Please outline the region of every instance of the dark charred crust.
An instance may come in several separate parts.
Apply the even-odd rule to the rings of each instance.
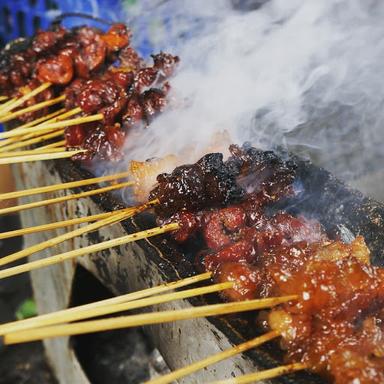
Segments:
[[[317,217],[329,233],[337,233],[337,227],[341,224],[348,228],[354,235],[363,235],[372,253],[372,262],[377,265],[384,265],[383,251],[384,247],[384,206],[365,197],[359,192],[351,189],[323,169],[315,166],[309,162],[294,158],[288,162],[295,170],[294,183],[300,186],[301,193],[285,200],[280,203],[280,208],[285,208],[292,212],[299,212],[311,217]],[[140,246],[146,253],[148,263],[154,263],[166,281],[172,281],[178,278],[188,276],[194,273],[192,266],[182,253],[180,247],[167,235],[139,241]],[[262,331],[249,322],[250,315],[213,317],[207,319],[229,339],[231,343],[236,344],[255,336]],[[271,342],[246,353],[261,370],[281,365],[283,353],[276,342]],[[55,166],[64,181],[71,181],[93,176],[69,160],[57,160]],[[126,220],[123,225],[128,234],[153,227],[156,223],[154,215],[146,211],[130,220]],[[319,376],[308,372],[302,372],[275,379],[276,383],[292,384],[325,383]],[[96,196],[90,198],[104,210],[122,209],[123,203],[111,195]],[[200,305],[217,302],[220,298],[213,294],[202,298],[193,298],[189,300],[192,305]],[[276,155],[272,153],[267,154],[257,153],[251,150],[252,156],[263,156],[274,159]],[[124,280],[127,276],[121,276],[118,289],[124,292]],[[234,168],[239,169],[236,164],[231,164]]]

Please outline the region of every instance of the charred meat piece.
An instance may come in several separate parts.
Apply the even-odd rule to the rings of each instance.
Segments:
[[[246,198],[250,207],[261,206],[279,199],[291,193],[295,172],[295,165],[291,160],[283,161],[275,153],[258,151],[253,148],[231,146],[232,156],[224,163],[222,154],[216,153],[206,155],[195,164],[177,167],[171,174],[162,174],[157,177],[158,184],[151,194],[151,198],[158,197],[161,203],[157,210],[157,214],[164,219],[179,211],[184,210],[195,212],[208,208],[220,207]]]
[[[231,201],[235,201],[243,196],[243,190],[236,185],[235,175],[231,169],[224,163],[222,154],[218,153],[206,155],[194,164],[177,167],[171,174],[160,174],[157,178],[158,184],[154,190],[149,194],[151,199],[158,198],[160,202],[156,209],[157,214],[162,218],[167,218],[178,212],[183,211],[196,212],[205,208],[212,207],[218,207],[226,205]]]

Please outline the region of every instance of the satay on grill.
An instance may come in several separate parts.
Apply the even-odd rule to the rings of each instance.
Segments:
[[[217,282],[234,281],[234,288],[222,292],[225,300],[238,301],[297,294],[300,299],[279,306],[269,311],[256,314],[252,324],[256,328],[275,330],[281,334],[281,346],[285,351],[286,362],[299,362],[337,384],[365,383],[384,383],[383,323],[384,319],[384,272],[382,268],[370,265],[369,251],[362,237],[358,235],[350,244],[338,239],[330,239],[323,227],[317,220],[279,210],[275,203],[294,194],[295,163],[291,160],[283,161],[272,153],[257,151],[249,147],[240,148],[231,146],[232,156],[225,162],[219,154],[207,155],[195,164],[178,167],[170,174],[158,175],[157,184],[149,196],[160,199],[160,205],[156,209],[159,222],[178,222],[181,228],[171,235],[183,247],[200,244],[194,262],[198,270],[212,271]]]
[[[62,94],[66,97],[64,103],[68,111],[79,109],[80,113],[85,115],[102,114],[103,120],[67,127],[65,131],[66,147],[87,150],[74,157],[75,160],[89,160],[95,158],[102,160],[118,160],[122,158],[121,152],[126,136],[130,129],[148,125],[156,115],[163,110],[166,104],[166,96],[170,87],[166,79],[173,73],[179,58],[163,52],[152,56],[154,64],[148,66],[130,45],[131,33],[125,25],[115,24],[105,33],[95,28],[81,27],[69,30],[59,27],[51,31],[40,31],[25,48],[16,54],[11,50],[4,53],[0,69],[0,83],[9,97],[18,97],[22,93],[36,88],[42,83],[54,84],[43,92],[39,93],[20,106],[19,110],[42,101],[52,99],[55,95]],[[17,118],[25,123],[47,114],[47,108],[21,115]]]

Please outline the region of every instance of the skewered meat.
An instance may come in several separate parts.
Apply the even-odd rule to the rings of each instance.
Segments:
[[[240,185],[243,192],[239,200],[219,200],[225,207],[215,201],[203,200],[199,194],[199,205],[190,200],[194,193],[202,193],[208,185],[203,174],[191,171],[199,168],[198,163],[176,168],[171,175],[159,175],[158,180],[159,184],[152,192],[151,197],[157,196],[167,207],[159,209],[160,221],[178,221],[181,229],[172,235],[183,246],[188,246],[189,238],[200,243],[200,250],[196,256],[197,269],[213,271],[216,282],[232,281],[235,285],[221,294],[228,300],[234,301],[288,295],[297,295],[298,299],[257,315],[254,323],[281,332],[281,347],[286,351],[286,361],[304,363],[312,370],[319,373],[336,384],[378,384],[384,382],[384,269],[370,265],[370,253],[362,237],[358,235],[350,244],[330,239],[318,221],[300,215],[295,217],[286,212],[278,211],[272,214],[270,210],[274,202],[292,193],[292,184],[294,177],[294,165],[290,161],[282,162],[269,153],[263,155],[252,149],[241,150],[237,147],[232,150],[233,156],[224,164],[232,169],[231,177]],[[197,181],[195,188],[191,194],[192,183],[188,184],[191,180]]]
[[[180,211],[187,211],[194,212],[208,208],[223,206],[238,201],[247,193],[250,200],[256,201],[256,204],[265,204],[271,201],[277,201],[279,197],[287,195],[292,192],[292,183],[294,178],[295,164],[290,160],[284,162],[271,152],[258,151],[251,147],[245,146],[241,149],[235,146],[230,146],[232,156],[224,163],[222,153],[207,154],[195,164],[177,167],[171,174],[160,174],[157,179],[158,183],[157,187],[151,192],[150,197],[159,199],[161,204],[156,208],[157,215],[163,218],[167,218]]]

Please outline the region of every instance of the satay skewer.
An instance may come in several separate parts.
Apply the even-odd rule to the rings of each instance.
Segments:
[[[65,100],[65,96],[63,95],[58,97],[44,101],[16,111],[11,113],[10,113],[0,116],[0,123],[4,123],[14,119],[26,113],[28,113],[36,111],[53,105],[58,104]]]
[[[99,121],[103,119],[103,114],[97,114],[75,118],[67,120],[54,122],[55,123],[43,123],[43,124],[27,128],[18,129],[0,133],[0,139],[11,138],[9,137],[19,136],[30,133],[50,131],[60,128],[64,128],[70,126],[82,124],[90,122]]]
[[[1,109],[0,113],[3,115],[7,112],[11,111],[21,105],[28,100],[33,97],[45,90],[51,86],[51,85],[52,84],[47,82],[42,84],[38,87],[26,93],[22,96],[18,98],[8,105]]]
[[[45,206],[53,204],[62,203],[62,202],[71,200],[78,199],[115,190],[130,186],[134,183],[130,181],[128,182],[120,183],[113,185],[105,187],[94,189],[88,191],[62,196],[55,198],[38,201],[24,204],[10,207],[2,209],[0,209],[0,215],[5,214],[11,213],[18,212],[22,210]]]
[[[163,226],[157,227],[131,234],[122,237],[87,246],[83,248],[70,251],[34,261],[6,269],[0,271],[0,279],[12,276],[53,265],[59,263],[89,254],[105,250],[114,247],[155,236],[179,229],[179,223],[171,223]]]
[[[21,331],[8,333],[3,336],[3,344],[7,345],[46,339],[55,337],[75,335],[105,331],[126,328],[172,322],[176,321],[238,313],[268,308],[297,299],[296,295],[285,296],[270,298],[242,301],[230,303],[207,305],[177,310],[164,311],[135,315],[117,317],[98,320],[83,321],[71,324],[56,325]]]
[[[263,335],[235,346],[231,348],[218,353],[196,362],[165,375],[146,382],[145,384],[168,384],[173,382],[181,378],[196,372],[209,366],[234,356],[255,347],[265,343],[281,335],[277,331],[272,331]]]
[[[0,200],[4,200],[29,196],[37,194],[41,194],[61,190],[81,187],[99,183],[118,180],[127,178],[131,174],[128,171],[115,174],[98,177],[90,178],[77,181],[56,184],[28,189],[11,192],[0,194]]]
[[[229,379],[216,381],[209,383],[212,384],[240,384],[255,383],[264,380],[275,378],[280,376],[307,369],[309,367],[304,364],[300,363],[293,363],[291,364],[285,365],[270,369],[256,372]]]
[[[64,140],[62,140],[46,145],[39,147],[39,149],[48,148],[54,148],[62,146],[65,146],[66,142],[65,138]]]
[[[0,115],[1,115],[3,110],[10,105],[15,101],[17,100],[17,98],[13,98],[0,105]]]
[[[0,153],[21,148],[27,147],[33,144],[37,144],[63,135],[65,130],[64,129],[54,130],[54,131],[47,134],[41,134],[41,132],[36,133],[31,135],[27,135],[23,138],[24,137],[20,137],[12,138],[14,142],[0,148]],[[12,139],[7,139],[3,141],[11,140]],[[30,136],[32,138],[25,139]]]
[[[59,316],[49,318],[41,319],[38,321],[27,323],[18,326],[18,322],[14,323],[11,325],[0,326],[0,335],[23,330],[39,328],[44,326],[69,323],[75,321],[83,320],[130,310],[156,305],[172,301],[179,300],[222,291],[233,287],[233,282],[226,282],[224,283],[212,284],[204,287],[194,288],[176,292],[154,296],[137,300],[132,300],[119,303],[101,305],[93,308],[80,311],[63,313]],[[39,318],[38,316],[35,320]]]
[[[78,150],[64,151],[56,153],[41,154],[33,155],[17,156],[1,158],[0,161],[0,165],[8,164],[12,164],[24,162],[30,162],[50,160],[60,159],[72,157],[73,155],[88,152],[84,149],[80,149]]]
[[[63,242],[68,240],[110,225],[115,224],[131,217],[138,213],[150,208],[158,203],[158,201],[154,200],[140,206],[127,208],[117,213],[88,225],[60,235],[34,245],[12,254],[0,258],[0,266],[2,266],[29,256],[45,249],[53,247]]]
[[[15,128],[12,129],[14,130],[35,126],[41,123],[47,122],[50,120],[66,111],[66,110],[67,109],[63,108],[54,112],[29,122]],[[0,141],[0,147],[8,146],[9,145],[13,143],[18,142],[21,140],[25,140],[26,139],[24,134],[24,136],[18,137],[14,137]]]
[[[24,150],[5,152],[0,152],[0,158],[10,158],[14,157],[32,155],[43,154],[47,154],[51,153],[52,154],[60,152],[64,152],[66,151],[66,147],[60,147],[56,148],[37,148],[29,150]]]
[[[212,272],[207,272],[168,283],[162,284],[149,288],[94,302],[49,313],[30,318],[25,319],[3,324],[0,324],[0,334],[2,335],[6,333],[42,326],[54,324],[58,322],[58,319],[62,319],[67,316],[75,316],[79,313],[110,305],[115,305],[129,302],[164,293],[175,289],[180,288],[210,279],[212,276]]]
[[[102,213],[88,216],[80,217],[72,219],[64,220],[51,223],[34,226],[5,232],[0,232],[0,240],[15,237],[46,231],[50,231],[56,229],[73,226],[84,223],[88,223],[107,218],[112,215],[123,211],[127,208],[120,210],[109,212]]]

